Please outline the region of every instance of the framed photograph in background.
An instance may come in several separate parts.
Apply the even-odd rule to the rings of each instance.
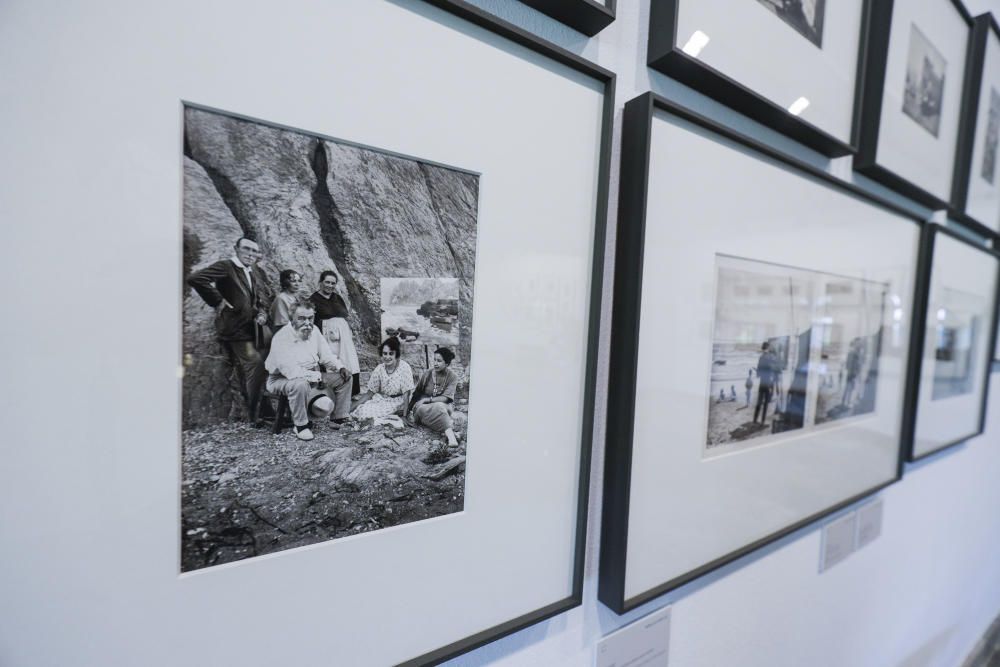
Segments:
[[[945,209],[951,199],[959,143],[964,89],[967,83],[967,56],[973,20],[959,0],[881,0],[867,4],[866,66],[860,99],[859,149],[853,167],[859,172],[930,208]]]
[[[864,0],[681,0],[651,0],[647,64],[653,68],[826,155],[839,157],[855,151],[854,102],[858,79]]]
[[[1000,31],[992,14],[987,13],[974,18],[970,55],[968,83],[965,90],[964,113],[961,123],[952,196],[952,216],[961,223],[984,235],[1000,235],[1000,174],[998,150],[1000,143]]]
[[[626,103],[623,124],[622,176],[616,256],[599,599],[617,612],[626,611],[897,480],[900,473],[900,426],[921,220],[901,208],[657,96],[648,93]]]
[[[594,36],[614,21],[615,17],[616,0],[521,0],[524,4],[537,10],[559,21],[588,36]]]
[[[910,381],[907,388],[903,443],[911,462],[983,433],[989,379],[997,325],[997,286],[1000,275],[1000,254],[941,225],[927,225],[921,243],[919,284],[913,311],[915,323],[911,342]]]
[[[79,601],[27,619],[10,651],[52,664],[143,664],[151,651],[184,637],[185,650],[203,664],[261,663],[362,665],[433,664],[581,604],[614,79],[613,74],[458,0],[291,2],[281,7],[210,7],[194,21],[187,4],[157,6],[154,20],[112,27],[98,14],[79,14],[76,34],[61,36],[78,69],[56,69],[52,83],[59,138],[103,159],[74,200],[75,216],[89,231],[76,245],[96,265],[115,268],[89,276],[104,308],[127,309],[133,325],[95,328],[85,363],[102,363],[84,398],[115,409],[80,411],[94,420],[51,424],[47,448],[23,448],[19,465],[41,470],[42,458],[80,457],[96,466],[62,465],[48,470],[49,483],[73,489],[76,507],[100,508],[101,520],[87,527],[86,550],[75,530],[36,531],[47,515],[31,479],[5,486],[5,496],[35,508],[4,525],[11,548],[6,580],[22,582],[5,600],[18,608],[74,594]],[[297,395],[272,381],[295,380],[307,398],[308,439],[291,428],[253,428],[262,361],[274,412]],[[400,420],[408,395],[451,399],[456,446],[412,405],[413,425]],[[347,422],[337,412],[353,392],[354,374],[370,401],[349,406]],[[83,70],[93,102],[82,116],[74,82]],[[313,310],[286,306],[283,325],[276,299],[299,292]],[[310,338],[298,342],[287,338],[300,323]],[[441,358],[452,375],[428,376]],[[106,37],[103,49],[86,48],[95,33]],[[220,643],[220,635],[253,639]]]

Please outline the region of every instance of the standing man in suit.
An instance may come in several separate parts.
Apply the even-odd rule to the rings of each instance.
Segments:
[[[753,420],[756,424],[759,414],[761,425],[765,424],[768,406],[771,400],[774,387],[778,379],[778,374],[780,370],[780,365],[778,359],[770,349],[769,341],[763,341],[761,348],[761,353],[756,370],[758,378],[758,397]]]
[[[263,360],[259,350],[262,345],[262,326],[267,320],[267,313],[273,295],[267,284],[265,275],[257,265],[261,255],[258,243],[242,236],[235,244],[233,257],[218,261],[190,276],[187,282],[209,306],[217,309],[215,324],[218,337],[240,377],[244,396],[251,420],[256,422],[258,404],[266,377]]]

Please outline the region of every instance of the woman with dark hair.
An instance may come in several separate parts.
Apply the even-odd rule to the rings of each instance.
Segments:
[[[358,396],[356,406],[351,416],[359,419],[370,418],[378,419],[394,415],[403,416],[406,411],[414,385],[412,369],[406,361],[400,359],[401,347],[398,339],[390,337],[382,342],[379,349],[382,362],[372,371],[368,381],[366,392]]]
[[[339,280],[338,276],[333,270],[325,270],[320,274],[319,289],[309,297],[315,308],[315,323],[329,343],[332,351],[350,371],[353,377],[352,395],[358,394],[360,390],[359,376],[360,366],[350,327],[347,320],[349,314],[346,304],[343,299],[336,291]]]
[[[457,437],[453,429],[452,412],[458,381],[457,376],[449,367],[455,355],[448,347],[440,347],[435,351],[433,367],[424,372],[415,387],[409,411],[415,424],[422,424],[434,432],[444,434],[450,447],[458,447]]]
[[[270,320],[272,332],[275,333],[290,322],[295,305],[299,297],[298,293],[301,283],[301,275],[294,270],[286,269],[279,273],[280,291],[272,303],[270,311]]]

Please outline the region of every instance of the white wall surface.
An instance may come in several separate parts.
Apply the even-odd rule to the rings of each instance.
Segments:
[[[959,666],[1000,610],[1000,373],[993,373],[986,431],[981,437],[906,468],[904,479],[877,495],[885,501],[882,536],[823,574],[818,573],[821,527],[837,516],[803,529],[712,574],[619,617],[596,600],[602,491],[605,405],[598,403],[590,497],[590,516],[583,606],[450,661],[448,667],[585,667],[594,664],[594,644],[606,634],[666,605],[672,605],[670,667],[950,667]],[[849,158],[829,160],[644,66],[648,26],[648,0],[618,0],[616,21],[595,37],[589,39],[511,0],[472,0],[474,4],[616,72],[618,76],[601,351],[598,383],[607,383],[607,345],[620,153],[621,109],[626,101],[650,89],[707,115],[929,217],[931,212],[852,172]],[[1000,1],[968,0],[965,4],[973,16],[989,10],[1000,17]]]
[[[880,493],[885,502],[883,533],[879,539],[821,575],[817,570],[821,523],[809,527],[620,618],[596,601],[605,411],[602,391],[597,408],[583,606],[452,660],[453,667],[583,667],[593,664],[594,644],[604,635],[664,605],[672,604],[671,667],[763,666],[858,667],[950,667],[959,664],[1000,610],[1000,374],[993,375],[988,426],[985,435],[906,469],[905,479]],[[58,354],[43,354],[43,350],[80,350],[76,329],[94,325],[86,302],[101,295],[88,293],[66,306],[67,293],[107,278],[117,267],[94,266],[88,275],[60,275],[60,265],[84,266],[87,260],[73,256],[79,236],[100,232],[75,226],[73,218],[59,218],[43,229],[18,227],[4,202],[11,195],[0,177],[0,219],[13,241],[0,250],[0,280],[24,286],[16,295],[4,294],[5,326],[0,331],[4,359],[26,355],[35,360],[38,371],[52,377],[53,394],[65,393],[68,409],[52,419],[84,422],[82,410],[109,408],[96,398],[75,400],[98,385],[93,377],[64,377]],[[619,0],[617,20],[595,38],[588,38],[512,0],[472,0],[474,4],[618,73],[599,385],[606,386],[615,214],[617,202],[621,105],[650,89],[897,201],[906,202],[884,188],[850,172],[850,158],[828,160],[645,67],[648,0]],[[21,109],[0,89],[0,107],[16,124],[0,131],[0,175],[29,170],[36,173],[38,207],[60,196],[60,180],[74,178],[69,164],[101,169],[101,155],[72,156],[46,137],[51,108]],[[73,488],[52,489],[50,505],[40,508],[0,507],[0,526],[17,512],[38,511],[54,518],[37,533],[61,529],[78,535],[81,557],[76,575],[82,583],[87,577],[88,524],[102,521],[101,516],[82,516],[72,507]],[[31,349],[13,349],[7,344],[27,338],[11,330],[34,326],[30,315],[41,302],[65,307],[65,329],[38,328]],[[36,136],[37,161],[13,165],[3,157],[11,132]],[[14,27],[51,43],[51,66],[54,72],[75,58],[44,23]],[[115,463],[51,460],[52,467],[78,466],[80,491],[101,483],[98,467]],[[86,604],[82,586],[46,603],[56,607]],[[87,639],[68,626],[50,641],[87,645]],[[39,100],[65,105],[68,91],[47,91],[40,80]],[[972,14],[991,9],[1000,15],[1000,1],[968,0]],[[18,54],[0,45],[0,68],[18,67]],[[198,657],[183,653],[183,637],[177,637],[178,664],[198,664]],[[85,98],[89,88],[84,74],[69,92]],[[279,637],[219,638],[223,641],[281,642]],[[0,2],[0,25],[13,14],[12,3]],[[14,396],[16,381],[8,377],[1,395]],[[212,610],[206,609],[205,632],[211,632]],[[97,374],[105,360],[94,358],[89,363]],[[36,470],[39,485],[45,485],[45,470]],[[336,646],[331,648],[329,665],[336,665]],[[114,30],[116,17],[108,16],[108,31]],[[5,438],[3,449],[21,446]],[[40,564],[54,555],[38,553]],[[107,610],[88,608],[87,613],[98,615]],[[102,34],[88,36],[99,46]],[[18,418],[4,409],[4,420]],[[107,601],[112,607],[128,601]]]

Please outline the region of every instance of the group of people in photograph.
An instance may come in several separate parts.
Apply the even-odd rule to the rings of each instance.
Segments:
[[[412,367],[402,358],[402,347],[398,337],[390,336],[379,345],[380,363],[371,371],[364,393],[360,387],[360,364],[350,325],[347,304],[337,292],[339,277],[333,269],[320,273],[317,290],[307,297],[302,293],[303,276],[290,268],[279,272],[280,289],[275,295],[258,263],[262,255],[258,243],[244,236],[235,243],[233,255],[192,273],[187,282],[209,306],[218,309],[215,322],[217,336],[238,374],[250,418],[258,426],[263,426],[266,409],[265,392],[287,398],[295,435],[302,440],[313,440],[314,419],[328,420],[331,428],[338,429],[350,420],[382,420],[400,427],[422,425],[446,438],[448,446],[458,446],[452,415],[459,378],[449,367],[455,355],[451,349],[439,346],[433,353],[433,364],[415,381]]]

